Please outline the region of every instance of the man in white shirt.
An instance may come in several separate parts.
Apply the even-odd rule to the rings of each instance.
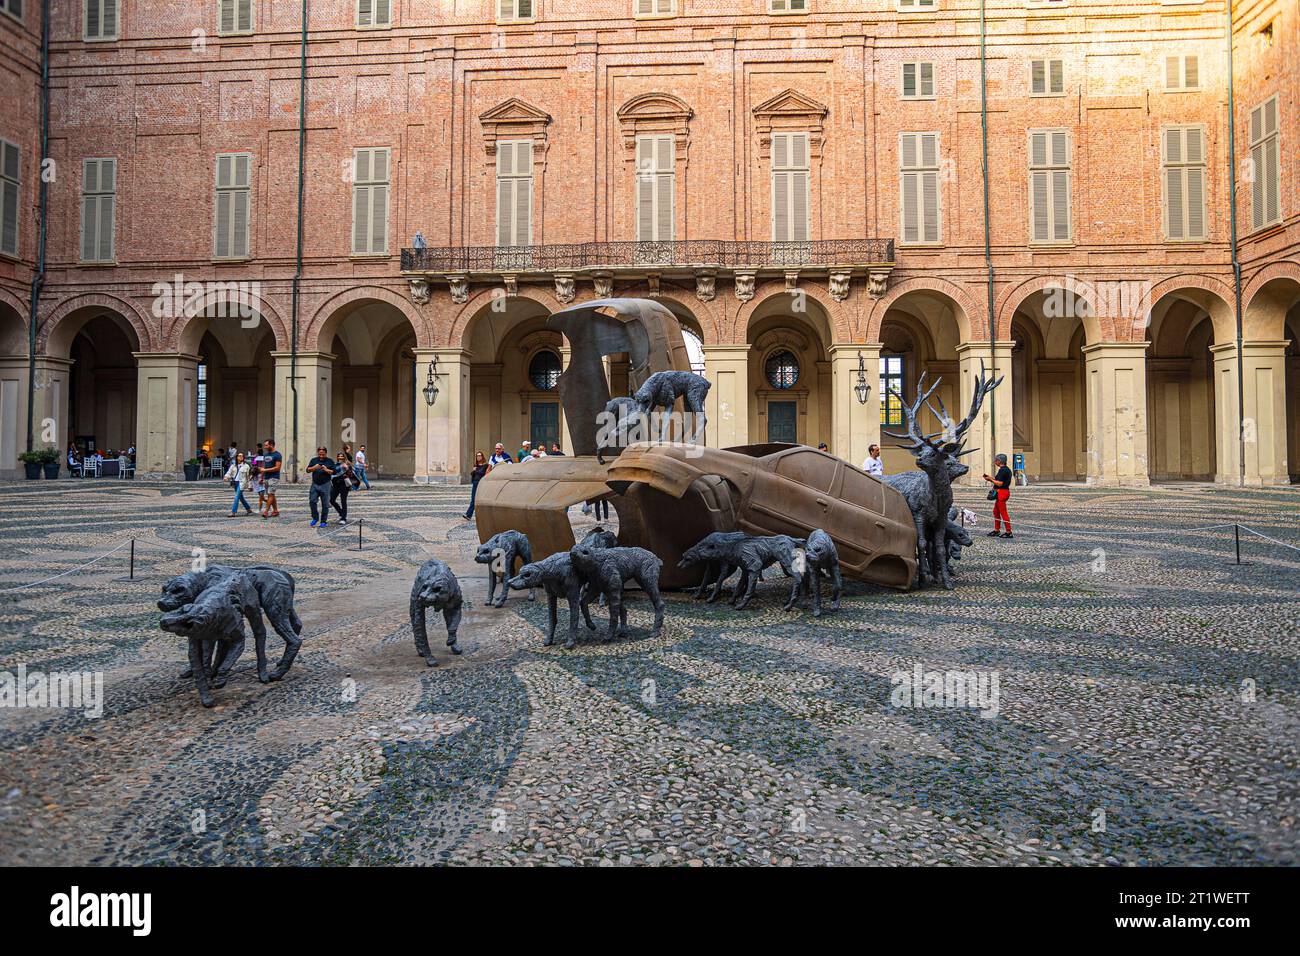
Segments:
[[[367,463],[367,459],[365,449],[366,446],[362,443],[355,454],[353,471],[356,476],[364,485],[366,490],[370,490],[371,486],[366,473]]]
[[[880,446],[876,444],[872,444],[869,448],[869,452],[868,457],[864,460],[862,468],[865,473],[880,479],[884,477],[883,463],[880,456],[881,453]]]

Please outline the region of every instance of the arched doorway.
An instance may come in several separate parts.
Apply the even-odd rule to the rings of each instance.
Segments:
[[[1081,481],[1087,475],[1087,417],[1084,356],[1085,334],[1082,312],[1087,306],[1083,300],[1064,290],[1051,288],[1032,293],[1017,306],[1012,322],[1011,392],[1013,407],[1014,451],[1024,454],[1026,476],[1032,481]]]
[[[532,445],[545,440],[548,450],[555,441],[567,452],[568,438],[557,384],[564,364],[565,348],[562,334],[544,327],[550,311],[538,301],[523,296],[495,298],[472,319],[464,337],[470,356],[470,425],[473,449],[491,456],[494,445],[500,441],[514,458],[525,439]]]
[[[274,392],[275,371],[273,353],[276,344],[274,332],[264,317],[255,313],[242,318],[201,316],[191,319],[180,337],[179,350],[182,354],[197,355],[195,410],[194,426],[197,446],[216,457],[232,443],[242,450],[254,449],[258,443],[274,436],[275,425]],[[194,452],[189,449],[181,449],[186,457]]]
[[[1231,440],[1236,441],[1236,426],[1218,421],[1221,402],[1216,402],[1215,361],[1211,349],[1215,344],[1215,323],[1205,304],[1172,292],[1160,300],[1153,309],[1147,336],[1151,344],[1147,362],[1148,464],[1151,480],[1213,481],[1219,469],[1219,443],[1215,429],[1229,428]]]
[[[386,302],[365,301],[334,314],[322,327],[318,341],[329,357],[331,374],[326,396],[328,409],[318,409],[317,438],[334,454],[347,442],[355,449],[365,444],[370,473],[387,477],[412,477],[416,474],[417,400],[422,401],[417,384],[423,384],[424,372],[416,368],[416,332],[409,319],[396,307]]]
[[[65,316],[49,335],[45,351],[52,357],[69,359],[71,363],[66,410],[57,417],[67,425],[59,443],[64,450],[74,441],[82,451],[97,450],[107,455],[137,445],[138,364],[134,355],[141,350],[141,343],[133,326],[119,313],[98,309],[85,309]]]
[[[797,314],[792,307],[796,299],[788,293],[776,293],[760,303],[751,314],[747,326],[747,340],[750,346],[748,377],[750,383],[749,410],[749,434],[751,443],[784,442],[814,445],[833,442],[831,390],[832,376],[829,358],[830,322],[819,303],[807,296],[798,297],[805,310]]]

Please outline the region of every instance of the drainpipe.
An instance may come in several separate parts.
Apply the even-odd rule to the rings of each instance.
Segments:
[[[1228,130],[1230,205],[1230,241],[1234,286],[1234,294],[1238,404],[1239,486],[1245,486],[1245,432],[1244,399],[1243,318],[1241,296],[1241,267],[1238,254],[1237,227],[1237,207],[1235,173],[1235,109],[1233,75],[1233,34],[1234,26],[1231,0],[1225,4],[1227,22],[1228,96]]]
[[[34,426],[38,303],[45,280],[48,208],[48,185],[45,178],[45,162],[48,157],[49,125],[49,0],[43,0],[41,12],[41,48],[40,52],[41,88],[41,124],[39,182],[39,219],[36,269],[31,284],[29,314],[28,345],[29,349],[27,402],[26,447],[27,452],[34,451]]]
[[[301,0],[299,144],[297,196],[297,219],[295,265],[291,295],[291,362],[289,383],[292,396],[292,428],[291,443],[292,481],[297,482],[299,475],[299,401],[297,383],[297,360],[299,329],[300,284],[303,268],[303,238],[304,216],[306,128],[307,50],[309,0]]]
[[[991,372],[996,375],[996,343],[994,283],[995,275],[991,252],[990,200],[989,173],[988,124],[986,70],[986,0],[980,0],[980,64],[981,126],[983,177],[984,253],[987,276],[987,301]],[[997,454],[997,433],[996,390],[988,394],[990,406],[990,427],[989,446],[992,454]]]

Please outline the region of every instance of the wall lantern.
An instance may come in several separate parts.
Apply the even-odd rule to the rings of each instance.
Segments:
[[[863,355],[859,350],[858,357],[857,381],[853,388],[856,397],[859,404],[865,405],[868,400],[871,387],[867,382],[866,373],[866,369]]]
[[[430,407],[434,406],[439,390],[434,379],[437,374],[437,359],[436,355],[430,361],[427,372],[427,379],[426,386],[422,389],[427,405]]]

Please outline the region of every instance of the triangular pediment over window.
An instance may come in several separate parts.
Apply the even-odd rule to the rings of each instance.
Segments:
[[[512,97],[480,114],[479,118],[483,128],[485,148],[489,154],[495,154],[497,140],[522,138],[545,141],[545,130],[552,117],[544,111],[517,98]]]
[[[770,158],[772,132],[803,132],[809,135],[810,156],[814,161],[821,158],[823,144],[823,122],[829,107],[794,89],[786,89],[757,105],[752,110],[759,148],[759,155],[764,159]]]
[[[793,89],[787,89],[754,107],[753,112],[756,118],[791,117],[805,117],[811,120],[816,120],[818,126],[828,112],[828,107]]]

